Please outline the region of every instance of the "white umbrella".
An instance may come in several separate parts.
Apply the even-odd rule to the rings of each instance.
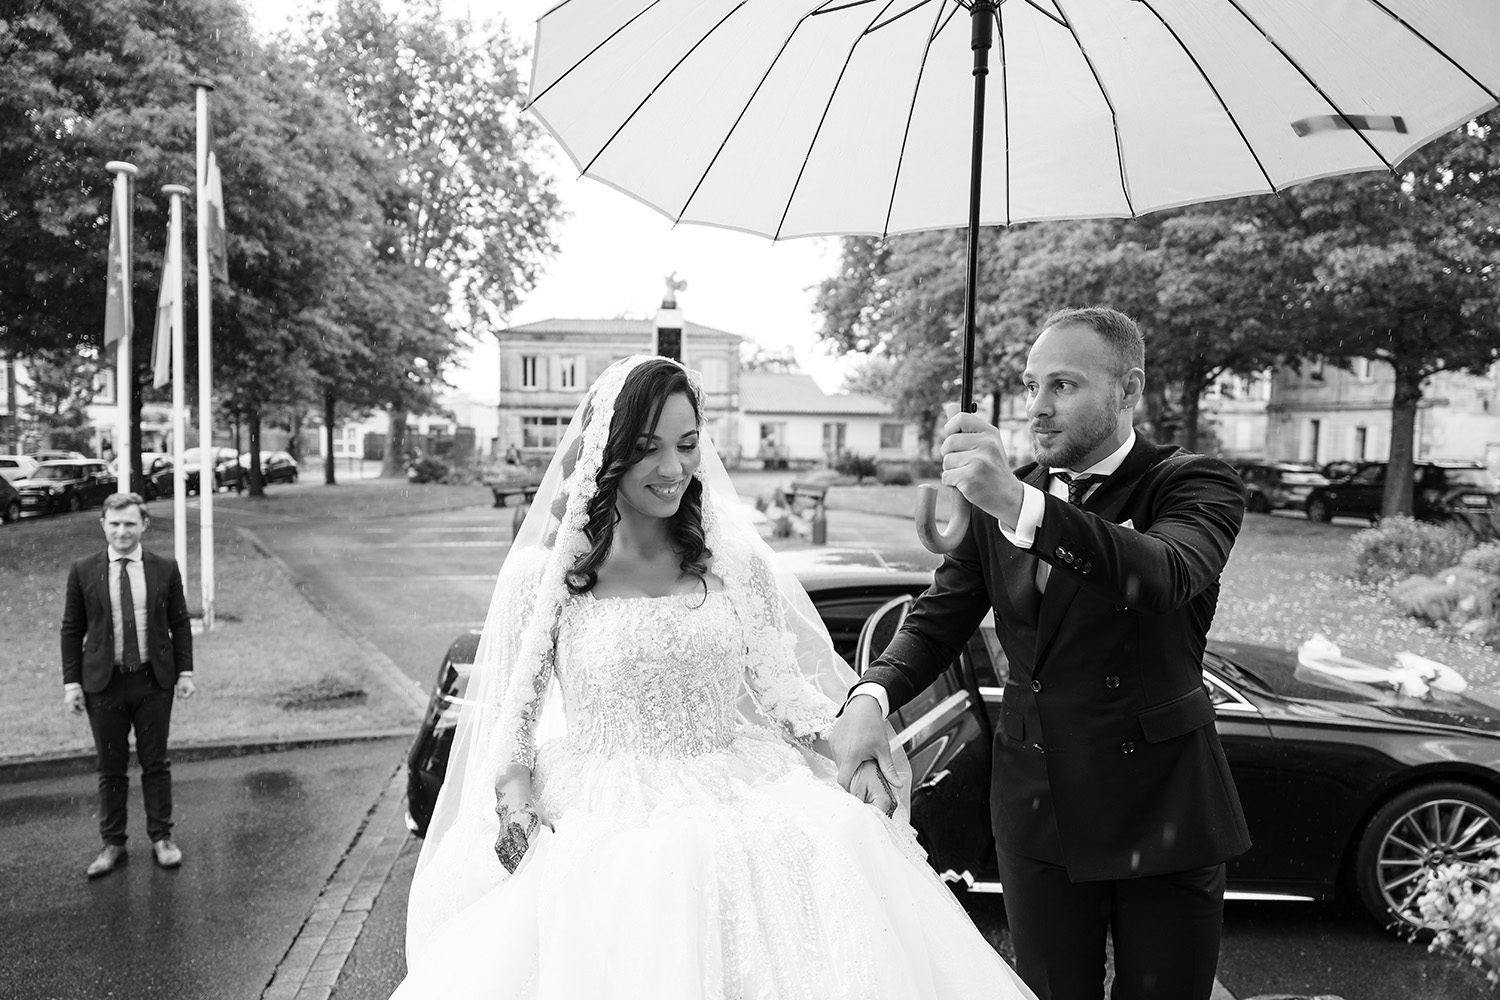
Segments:
[[[973,308],[978,226],[1050,219],[1133,216],[1170,207],[1279,190],[1304,180],[1392,167],[1423,144],[1500,103],[1500,0],[823,0],[562,0],[539,19],[529,105],[582,172],[627,193],[676,221],[730,228],[779,239],[819,235],[896,233],[968,225],[970,251],[961,406],[972,409]]]

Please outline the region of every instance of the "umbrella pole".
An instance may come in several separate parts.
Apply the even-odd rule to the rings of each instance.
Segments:
[[[983,168],[985,99],[989,52],[992,47],[997,0],[973,0],[971,7],[971,49],[973,53],[974,96],[971,147],[971,166],[960,404],[962,412],[974,412],[974,368],[981,190]],[[954,491],[952,513],[946,526],[940,530],[936,522],[937,489],[929,484],[918,488],[915,523],[919,540],[929,551],[940,554],[955,550],[966,535],[970,517],[969,503]]]

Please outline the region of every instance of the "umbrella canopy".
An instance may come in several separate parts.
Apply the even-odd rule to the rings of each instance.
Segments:
[[[1390,167],[1431,139],[1496,105],[1500,87],[1500,3],[1490,0],[1007,0],[997,5],[984,120],[986,151],[980,194],[983,225],[1061,218],[1126,217],[1191,203],[1269,192],[1311,179]],[[737,229],[776,239],[835,234],[887,234],[968,224],[973,95],[969,0],[564,0],[539,19],[530,105],[582,172],[635,197],[676,221]]]

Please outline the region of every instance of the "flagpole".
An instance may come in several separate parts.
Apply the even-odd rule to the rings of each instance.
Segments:
[[[193,77],[190,81],[196,91],[196,234],[199,418],[198,444],[200,457],[199,473],[201,585],[203,630],[213,629],[215,616],[214,533],[214,502],[216,454],[213,447],[212,390],[211,289],[208,238],[208,219],[207,162],[209,150],[208,115],[208,96],[215,84],[203,77]]]
[[[131,179],[139,172],[133,164],[123,161],[108,161],[105,169],[114,174],[112,218],[119,225],[121,290],[123,317],[123,328],[116,344],[116,367],[118,411],[115,440],[117,480],[117,493],[128,494],[131,490],[133,448],[131,444],[134,373],[133,368],[133,323],[131,250],[132,246],[132,222]]]
[[[183,287],[183,235],[182,215],[183,197],[191,193],[184,185],[169,184],[162,187],[162,192],[170,196],[170,215],[167,257],[163,269],[163,283],[171,282],[171,349],[174,554],[180,571],[184,590],[188,589],[190,568],[188,564],[185,459],[186,416],[185,381],[185,343]]]

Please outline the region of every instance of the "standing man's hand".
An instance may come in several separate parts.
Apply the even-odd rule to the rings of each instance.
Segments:
[[[85,696],[80,684],[66,684],[64,692],[64,705],[73,715],[81,715],[85,710]]]
[[[191,698],[194,694],[196,690],[195,684],[191,675],[184,674],[178,677],[175,686],[175,693],[176,697],[186,700]]]
[[[891,787],[902,783],[892,760],[885,722],[879,703],[872,695],[860,694],[850,699],[828,734],[828,741],[838,768],[838,780],[841,786],[864,801],[872,801],[875,787],[884,788],[877,780],[872,788],[870,780],[875,775],[867,774],[859,781],[855,780],[866,762],[873,762]]]
[[[1024,489],[1013,473],[998,430],[974,413],[956,413],[944,426],[942,483],[958,489],[971,504],[995,517],[1007,526],[1013,527],[1019,519]]]

